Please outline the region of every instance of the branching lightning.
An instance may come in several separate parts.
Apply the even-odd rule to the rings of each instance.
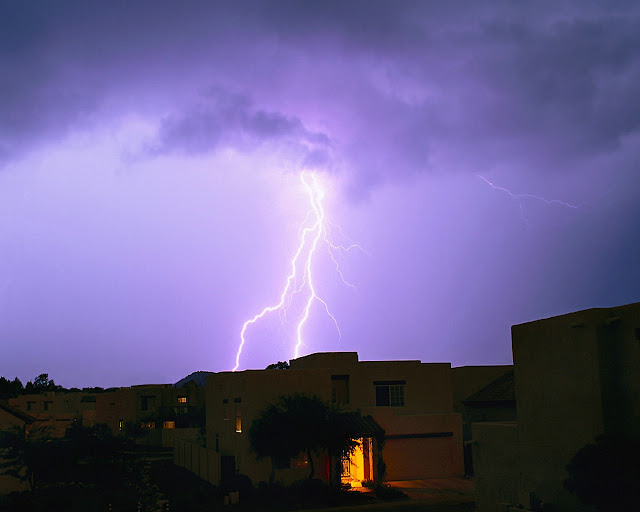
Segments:
[[[313,270],[313,264],[318,252],[319,245],[324,243],[338,275],[343,283],[354,289],[354,285],[346,281],[335,256],[336,251],[346,252],[356,248],[362,250],[360,246],[352,242],[347,246],[336,245],[330,241],[328,228],[330,224],[326,218],[322,201],[324,197],[324,192],[314,172],[301,172],[300,179],[308,196],[310,208],[299,230],[299,243],[296,251],[291,261],[291,270],[286,279],[284,287],[279,300],[275,305],[268,306],[243,324],[240,335],[241,340],[237,352],[234,371],[240,367],[240,359],[246,340],[247,329],[268,314],[276,311],[280,312],[280,319],[283,324],[286,319],[287,312],[295,296],[299,294],[306,294],[302,311],[297,323],[293,356],[297,358],[303,345],[303,329],[310,315],[313,303],[317,301],[323,306],[326,313],[332,320],[340,338],[341,334],[337,319],[331,312],[327,302],[318,295],[315,286]],[[342,237],[346,238],[338,228]]]
[[[491,187],[496,190],[503,192],[513,199],[517,200],[519,203],[521,215],[522,219],[527,222],[524,205],[522,201],[524,199],[532,199],[540,201],[550,205],[557,205],[568,208],[577,209],[581,206],[556,199],[549,199],[536,195],[525,193],[523,194],[515,193],[504,187],[498,186],[480,174],[475,174]]]

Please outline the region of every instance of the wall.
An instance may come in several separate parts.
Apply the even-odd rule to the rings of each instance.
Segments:
[[[188,442],[184,440],[176,440],[174,443],[174,464],[184,468],[195,474],[199,477],[215,485],[219,485],[220,481],[220,455],[214,451]]]
[[[577,451],[603,433],[640,438],[640,346],[640,302],[620,307],[588,310],[514,326],[512,334],[518,424],[519,485],[518,502],[529,508],[537,502],[550,503],[560,512],[574,510],[579,506],[576,498],[563,488],[563,481],[567,477],[566,466]]]
[[[451,374],[454,409],[456,406],[461,407],[461,402],[470,396],[483,388],[514,367],[512,365],[495,365],[491,366],[466,366],[451,368]],[[462,412],[459,408],[455,412]]]
[[[257,414],[280,396],[296,392],[314,394],[327,401],[331,401],[331,375],[349,375],[349,403],[344,407],[359,410],[365,415],[369,414],[385,429],[387,436],[397,436],[388,441],[383,454],[387,465],[388,479],[458,476],[464,473],[462,450],[462,423],[460,415],[452,413],[452,394],[449,362],[425,364],[418,361],[388,361],[358,362],[356,353],[319,353],[292,360],[290,370],[258,370],[212,374],[207,377],[207,447],[214,450],[217,445],[221,455],[234,455],[237,470],[250,476],[255,484],[269,479],[271,472],[270,460],[257,461],[249,446],[246,431]],[[376,406],[376,391],[373,383],[378,380],[405,381],[405,405],[400,407]],[[276,479],[286,483],[306,476],[308,468],[292,468],[276,471]],[[243,433],[235,433],[234,416],[235,398],[241,399]],[[324,459],[315,460],[316,477],[326,478]],[[228,400],[229,418],[225,420],[223,412],[224,399]],[[442,433],[450,434],[448,438],[443,438]]]
[[[504,512],[506,508],[505,504],[514,504],[518,502],[519,468],[518,445],[518,431],[516,422],[492,423],[473,423],[473,456],[475,471],[475,488],[476,508],[477,512]]]
[[[217,447],[221,456],[234,456],[237,472],[248,475],[256,486],[259,481],[268,481],[271,473],[271,460],[258,461],[250,448],[248,437],[248,430],[253,421],[267,405],[276,401],[280,396],[297,392],[317,396],[326,401],[331,400],[331,387],[330,372],[326,369],[304,370],[287,369],[289,370],[249,370],[241,372],[224,372],[207,375],[207,433],[206,442],[207,448],[215,451]],[[308,467],[295,468],[276,470],[276,480],[287,484],[307,476],[309,472]],[[242,431],[236,433],[235,424],[235,399],[240,399]],[[316,457],[314,464],[317,478],[323,478],[324,459]],[[224,417],[223,400],[228,400],[228,419]]]
[[[462,455],[462,423],[460,415],[451,413],[431,414],[399,415],[391,408],[364,408],[362,412],[366,414],[372,414],[376,420],[385,430],[387,437],[383,451],[383,457],[387,468],[386,480],[400,480],[460,476],[464,474],[464,463]]]

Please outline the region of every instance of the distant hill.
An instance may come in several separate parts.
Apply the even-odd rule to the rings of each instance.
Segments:
[[[175,383],[173,387],[182,387],[190,381],[192,380],[196,382],[196,385],[204,387],[206,378],[207,375],[214,372],[202,371],[197,371],[192,373]]]

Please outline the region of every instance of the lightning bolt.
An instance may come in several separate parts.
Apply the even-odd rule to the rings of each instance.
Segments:
[[[515,193],[504,187],[498,186],[480,174],[475,174],[491,187],[496,190],[506,193],[511,198],[518,200],[522,219],[527,223],[526,213],[522,199],[532,199],[540,201],[550,205],[557,205],[573,209],[577,209],[581,206],[556,199],[549,199],[536,195],[525,193],[523,194]]]
[[[298,357],[303,343],[303,329],[310,315],[313,303],[317,301],[323,306],[326,313],[332,320],[340,338],[341,333],[337,319],[331,312],[327,302],[320,297],[315,289],[313,271],[313,262],[318,253],[319,244],[324,243],[341,281],[348,286],[354,288],[354,285],[346,281],[335,256],[336,251],[347,252],[353,249],[363,249],[358,245],[351,242],[348,246],[336,245],[331,242],[327,227],[331,224],[327,221],[322,201],[325,194],[314,172],[304,171],[300,174],[300,179],[308,196],[310,208],[299,230],[299,241],[297,249],[291,261],[291,270],[287,277],[279,300],[276,304],[266,307],[243,324],[240,335],[241,340],[236,356],[234,371],[240,367],[240,359],[246,340],[246,333],[248,328],[270,313],[279,311],[281,323],[285,323],[287,311],[292,302],[295,295],[306,292],[306,298],[303,309],[296,328],[296,340],[294,348],[294,358]],[[339,228],[340,236],[346,239]]]

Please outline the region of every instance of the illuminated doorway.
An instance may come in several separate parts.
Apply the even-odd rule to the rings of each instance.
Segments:
[[[341,480],[343,484],[348,484],[354,487],[360,487],[362,482],[367,481],[373,481],[374,477],[372,438],[368,437],[356,440],[358,443],[351,455],[342,459],[342,471]]]

